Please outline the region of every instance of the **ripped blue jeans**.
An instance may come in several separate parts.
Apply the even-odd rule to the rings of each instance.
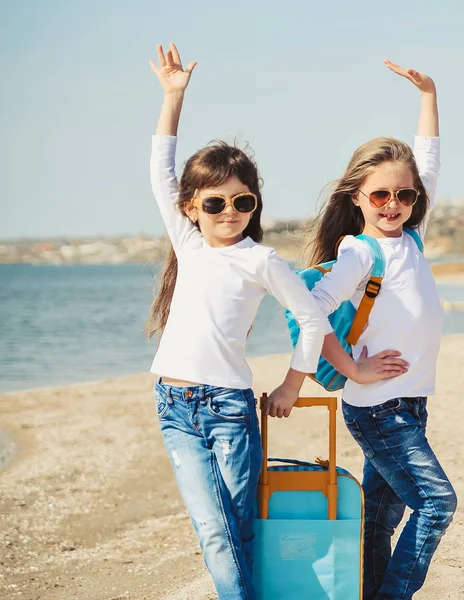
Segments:
[[[252,582],[252,542],[253,512],[262,457],[255,399],[252,390],[230,389],[206,385],[183,387],[175,387],[159,382],[154,386],[157,410],[161,430],[182,497],[190,516],[202,549],[206,565],[213,579],[220,600],[256,600]]]
[[[457,501],[455,492],[426,437],[427,414],[425,397],[390,399],[379,405],[367,407],[358,407],[342,402],[344,419],[348,429],[365,454],[363,484],[365,499],[364,578],[363,600],[410,600],[415,592],[423,585],[432,557],[456,510]],[[398,540],[393,554],[391,548],[391,537],[402,519],[407,506],[412,512]]]

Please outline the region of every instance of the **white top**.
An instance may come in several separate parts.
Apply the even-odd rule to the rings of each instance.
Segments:
[[[427,396],[434,393],[437,357],[439,349],[443,322],[443,314],[436,286],[428,263],[411,236],[404,232],[400,238],[376,238],[384,253],[386,262],[385,273],[381,288],[370,314],[368,324],[353,349],[353,358],[357,361],[365,345],[370,356],[387,349],[399,350],[402,358],[410,363],[408,372],[397,377],[370,384],[361,385],[349,380],[345,384],[343,398],[347,403],[357,406],[373,406],[397,397]],[[365,243],[352,236],[346,236],[340,246],[337,260],[331,272],[326,274],[314,287],[313,294],[325,315],[332,313],[342,301],[350,300],[357,309],[364,293],[373,262],[370,249]],[[430,208],[434,206],[439,169],[439,138],[415,137],[414,153],[421,177],[430,199]],[[417,230],[422,238],[425,234],[426,222]]]
[[[177,138],[169,136],[153,136],[150,169],[152,188],[178,260],[178,274],[167,323],[150,370],[162,376],[223,387],[246,389],[252,386],[252,373],[245,359],[245,342],[260,303],[265,294],[269,293],[294,314],[301,328],[302,334],[291,361],[291,366],[296,370],[309,373],[316,370],[327,323],[305,285],[284,260],[279,258],[274,250],[257,243],[248,237],[231,246],[218,248],[208,246],[196,226],[175,207],[178,197],[178,187],[175,171],[175,154]]]

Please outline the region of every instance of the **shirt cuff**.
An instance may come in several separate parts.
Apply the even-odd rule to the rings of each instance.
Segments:
[[[319,360],[319,357],[309,363],[303,359],[299,352],[295,352],[292,357],[290,365],[291,368],[297,371],[305,373],[314,373],[316,372]]]
[[[177,136],[173,136],[153,134],[152,137],[152,148],[166,148],[175,150],[177,142]]]
[[[414,150],[421,149],[427,151],[433,148],[438,148],[440,143],[440,137],[436,136],[418,136],[416,135],[414,139]]]

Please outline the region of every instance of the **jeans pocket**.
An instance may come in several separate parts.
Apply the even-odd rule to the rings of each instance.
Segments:
[[[372,415],[375,419],[385,417],[395,413],[400,410],[404,407],[404,401],[400,398],[394,398],[376,406],[372,407]]]
[[[342,402],[342,410],[346,426],[353,438],[358,444],[362,450],[365,456],[370,459],[374,457],[375,453],[366,438],[357,420],[352,413],[357,409],[352,408],[344,402]]]
[[[206,403],[207,409],[211,415],[225,421],[233,422],[242,421],[247,421],[251,412],[250,403],[241,390],[225,390],[216,395],[206,397]]]
[[[167,397],[163,394],[161,394],[156,388],[154,393],[158,419],[162,419],[166,414],[169,408],[169,403]]]

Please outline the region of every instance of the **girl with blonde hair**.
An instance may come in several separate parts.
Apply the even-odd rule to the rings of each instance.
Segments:
[[[343,176],[337,182],[317,222],[310,265],[339,258],[332,269],[314,286],[312,293],[326,317],[347,299],[357,308],[369,282],[373,261],[370,249],[357,235],[363,233],[377,239],[386,260],[385,274],[367,324],[349,356],[332,332],[325,337],[322,355],[348,379],[343,390],[343,415],[348,429],[364,453],[363,487],[365,496],[364,600],[409,600],[423,584],[433,555],[456,510],[456,494],[426,437],[427,397],[435,392],[435,374],[442,329],[443,313],[431,270],[420,248],[430,211],[434,206],[439,170],[439,132],[436,86],[428,75],[384,61],[391,70],[412,82],[421,91],[421,109],[414,151],[405,143],[393,138],[378,138],[366,143],[355,151]],[[289,413],[305,377],[294,376],[292,388],[285,382],[270,395],[266,411],[274,417]],[[396,348],[397,365],[403,372],[399,377],[387,377],[365,383],[360,375],[367,361],[387,374],[384,364],[393,354],[383,348]],[[413,510],[392,553],[391,538],[407,507]]]

